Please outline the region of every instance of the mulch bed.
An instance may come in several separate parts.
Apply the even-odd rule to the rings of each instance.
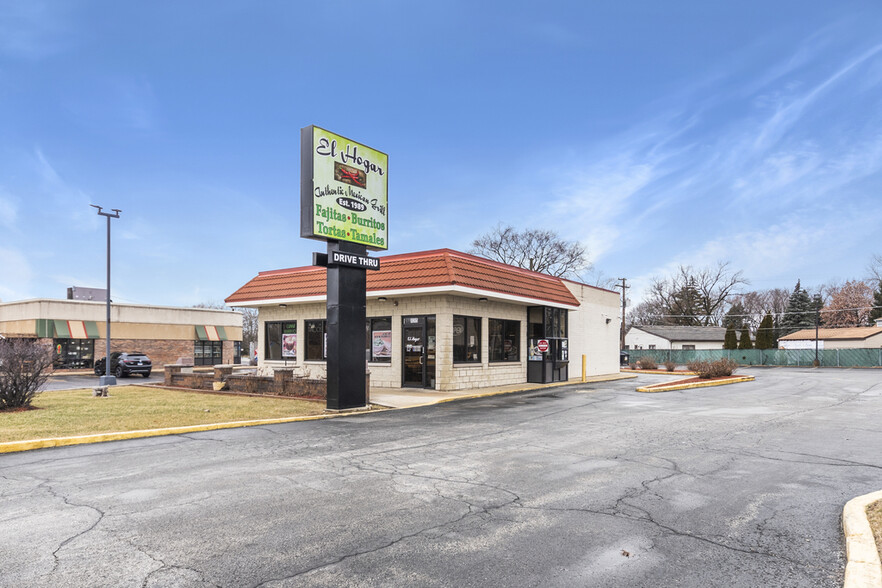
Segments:
[[[40,410],[40,407],[33,406],[27,405],[29,406],[15,407],[9,407],[0,409],[0,413],[8,413],[23,412],[33,410]]]

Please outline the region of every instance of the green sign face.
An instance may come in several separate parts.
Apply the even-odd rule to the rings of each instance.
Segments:
[[[315,126],[301,129],[301,236],[328,241],[345,241],[364,245],[369,249],[388,250],[387,166],[388,155]]]

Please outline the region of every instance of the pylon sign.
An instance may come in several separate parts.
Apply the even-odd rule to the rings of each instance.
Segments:
[[[301,129],[301,237],[329,241],[342,241],[363,245],[370,250],[388,250],[388,155],[319,127],[312,125]]]

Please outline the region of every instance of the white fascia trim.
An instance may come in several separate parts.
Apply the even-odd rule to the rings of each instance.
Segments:
[[[371,291],[367,293],[367,299],[375,299],[379,297],[400,297],[424,294],[462,294],[530,305],[537,305],[576,310],[580,307],[529,297],[506,294],[486,290],[455,285],[400,289],[395,289]],[[292,303],[324,302],[327,298],[323,295],[315,296],[295,297],[238,302],[231,305],[240,307],[267,306]]]
[[[231,307],[251,307],[268,306],[291,303],[291,304],[313,302],[322,302],[326,300],[326,296],[322,295],[317,296],[292,297],[272,299],[264,299],[249,301],[242,301],[233,303],[229,303]]]

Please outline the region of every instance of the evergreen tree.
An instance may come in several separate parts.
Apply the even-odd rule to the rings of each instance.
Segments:
[[[730,327],[736,330],[740,330],[745,324],[745,316],[747,313],[744,305],[739,301],[735,301],[727,312],[723,319],[723,326],[728,328]]]
[[[690,278],[683,287],[672,294],[669,310],[671,315],[670,320],[671,324],[687,326],[699,326],[703,324],[700,316],[701,312],[699,301],[699,295],[697,286],[694,278]]]
[[[755,340],[755,348],[760,349],[772,349],[775,345],[775,340],[773,320],[771,314],[767,313],[762,320],[758,328]]]
[[[730,324],[727,328],[724,341],[723,349],[730,350],[734,350],[738,348],[738,344],[736,332],[734,328]]]
[[[869,316],[870,321],[873,322],[877,319],[882,318],[882,280],[880,280],[878,286],[876,290],[873,294],[873,308]]]
[[[793,291],[789,298],[785,313],[780,323],[780,335],[783,336],[797,331],[803,329],[814,327],[815,321],[815,311],[820,307],[816,306],[820,301],[820,297],[816,297],[814,301],[810,298],[806,290],[802,288],[799,279]]]
[[[748,327],[744,326],[741,331],[741,336],[738,348],[741,349],[752,349],[753,345],[751,341]]]

